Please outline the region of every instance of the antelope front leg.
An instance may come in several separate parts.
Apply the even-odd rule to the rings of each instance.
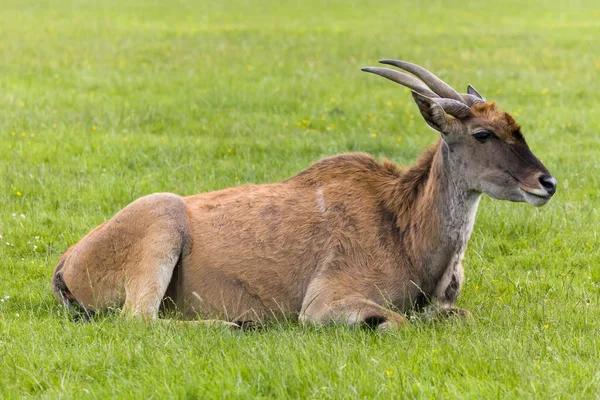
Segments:
[[[461,289],[464,276],[462,265],[459,261],[455,266],[450,268],[445,272],[437,286],[436,291],[432,299],[431,305],[426,308],[426,314],[437,317],[460,317],[468,319],[473,315],[466,309],[459,308],[454,305]]]
[[[309,306],[300,316],[300,321],[305,322],[322,323],[324,324],[330,322],[346,324],[352,326],[363,324],[376,328],[379,330],[398,329],[407,323],[405,318],[396,312],[387,309],[370,300],[359,298],[347,298],[327,303],[323,302]]]
[[[321,323],[325,324],[330,322],[346,324],[352,326],[363,324],[382,330],[393,329],[398,329],[407,323],[405,318],[401,315],[380,305],[373,301],[355,294],[351,294],[344,296],[339,296],[339,285],[322,285],[317,284],[312,287],[305,298],[299,320],[303,322]],[[338,290],[333,288],[337,286]]]

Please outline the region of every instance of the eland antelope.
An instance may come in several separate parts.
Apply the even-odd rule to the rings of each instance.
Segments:
[[[439,140],[425,151],[411,167],[403,169],[386,160],[379,162],[364,153],[349,153],[326,158],[281,183],[243,186],[186,197],[161,192],[137,199],[62,254],[53,276],[53,291],[57,299],[71,309],[75,305],[88,312],[123,306],[123,314],[156,319],[162,306],[171,304],[183,318],[235,326],[285,316],[316,323],[366,324],[383,329],[403,326],[406,311],[434,309],[443,314],[469,314],[454,306],[463,281],[462,259],[472,230],[481,195],[539,206],[546,204],[556,191],[556,181],[530,150],[514,118],[487,101],[469,84],[466,94],[460,94],[425,68],[404,61],[382,60],[384,64],[395,66],[412,75],[392,69],[368,67],[362,69],[410,88],[416,105],[428,125],[439,134]]]

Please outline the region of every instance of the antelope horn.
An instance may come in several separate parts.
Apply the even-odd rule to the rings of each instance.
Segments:
[[[469,107],[463,102],[452,99],[441,98],[424,85],[421,81],[410,75],[401,72],[386,68],[369,67],[365,67],[360,70],[382,76],[386,78],[409,88],[424,97],[429,98],[439,104],[446,113],[458,119],[462,119],[472,115]]]
[[[429,71],[422,67],[412,63],[399,60],[390,60],[386,59],[379,61],[380,63],[395,66],[413,74],[419,78],[437,94],[441,97],[452,99],[462,102],[464,102],[462,96],[446,83]]]
[[[386,68],[369,67],[365,67],[360,70],[378,75],[379,75],[393,81],[409,88],[419,93],[432,98],[438,97],[438,95],[425,86],[421,81],[410,75],[394,70]]]
[[[463,102],[464,104],[465,102],[468,106],[472,106],[476,104],[485,103],[485,101],[481,99],[474,95],[468,94],[462,94]]]
[[[470,107],[462,102],[453,99],[439,98],[431,99],[441,106],[446,113],[458,119],[465,119],[473,115]]]

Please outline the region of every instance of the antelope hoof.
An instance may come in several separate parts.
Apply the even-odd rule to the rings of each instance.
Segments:
[[[398,318],[396,319],[391,319],[381,323],[377,326],[377,330],[382,332],[395,331],[402,329],[407,323],[407,321],[403,318]]]
[[[209,324],[209,325],[214,326],[221,326],[227,328],[231,331],[239,331],[243,330],[243,326],[240,325],[234,322],[230,322],[224,321],[223,322],[222,324],[216,324],[218,323],[213,324]]]
[[[448,317],[457,317],[463,319],[469,320],[473,319],[472,313],[468,310],[456,307],[450,307],[442,310],[442,314]]]
[[[237,321],[233,322],[238,326],[238,328],[244,331],[253,331],[261,329],[263,327],[261,323],[249,320],[250,321]]]

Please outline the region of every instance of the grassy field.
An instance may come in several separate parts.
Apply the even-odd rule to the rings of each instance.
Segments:
[[[600,241],[597,236],[600,182],[599,9],[596,1],[427,1],[204,1],[32,1],[0,0],[0,331],[0,398],[259,398],[600,398]],[[557,195],[544,209],[483,198],[465,261],[466,282],[458,305],[474,312],[472,322],[415,322],[402,332],[383,334],[337,327],[304,327],[292,322],[273,325],[262,331],[237,334],[215,329],[164,324],[149,325],[108,315],[88,323],[74,323],[51,297],[51,273],[62,251],[134,199],[152,192],[167,191],[187,195],[241,184],[281,181],[322,157],[348,151],[365,151],[407,166],[435,137],[422,120],[407,90],[359,70],[381,58],[400,58],[423,64],[463,92],[469,83],[516,117],[530,145],[559,182]]]

